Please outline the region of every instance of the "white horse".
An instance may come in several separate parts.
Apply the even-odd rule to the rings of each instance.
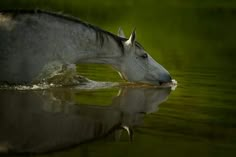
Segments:
[[[84,63],[89,63],[108,64],[113,66],[121,75],[123,79],[133,82],[138,82],[149,83],[159,85],[167,82],[171,82],[171,77],[168,71],[155,61],[136,40],[135,30],[134,30],[128,39],[124,37],[122,31],[120,31],[120,36],[118,36],[94,26],[81,21],[79,19],[59,14],[37,10],[38,11],[0,11],[0,84],[29,84],[51,78],[63,70],[68,71],[75,71],[75,64]]]

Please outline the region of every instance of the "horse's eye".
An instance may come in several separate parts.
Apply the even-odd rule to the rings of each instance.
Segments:
[[[148,57],[148,55],[146,53],[141,56],[143,59],[149,58]]]

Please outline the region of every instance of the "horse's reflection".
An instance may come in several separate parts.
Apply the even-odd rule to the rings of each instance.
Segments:
[[[82,91],[67,89],[59,90],[59,89],[40,91],[0,91],[0,152],[16,152],[20,153],[27,152],[34,153],[54,151],[106,136],[124,127],[129,132],[132,130],[128,129],[138,125],[142,122],[144,114],[156,111],[158,106],[161,102],[165,101],[171,90],[168,88],[163,89],[143,88],[123,88],[118,96],[114,98],[111,105],[107,106],[98,106],[95,104],[84,105],[75,101],[74,95],[78,95]]]

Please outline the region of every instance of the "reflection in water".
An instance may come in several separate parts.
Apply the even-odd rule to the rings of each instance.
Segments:
[[[122,128],[131,128],[141,124],[144,114],[156,111],[158,106],[161,102],[165,101],[171,90],[168,88],[163,89],[143,88],[131,88],[123,87],[119,95],[114,98],[109,106],[99,106],[95,104],[85,104],[78,102],[74,96],[80,97],[81,90],[69,89],[56,89],[33,91],[15,91],[11,90],[7,91],[0,91],[0,98],[1,102],[0,109],[0,151],[5,152],[11,151],[20,153],[25,152],[35,152],[33,153],[54,151],[99,138],[112,134]]]

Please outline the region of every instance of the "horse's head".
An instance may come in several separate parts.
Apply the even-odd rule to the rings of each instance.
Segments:
[[[155,84],[160,85],[163,83],[167,83],[172,81],[171,77],[168,71],[154,60],[144,49],[137,41],[136,43],[136,38],[135,31],[133,31],[129,38],[123,42],[124,46],[124,53],[119,66],[119,70],[122,77],[126,80],[133,82],[138,82]],[[120,37],[124,37],[123,31],[119,30],[119,35]]]

